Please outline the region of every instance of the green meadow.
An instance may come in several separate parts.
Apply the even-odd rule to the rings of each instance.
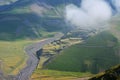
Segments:
[[[61,54],[57,55],[54,59],[45,66],[46,69],[53,70],[64,71],[81,72],[86,72],[97,73],[105,70],[106,69],[107,69],[117,64],[119,64],[120,60],[119,61],[119,57],[117,53],[118,49],[118,44],[117,46],[118,42],[117,39],[110,33],[106,32],[102,32],[104,33],[101,33],[87,39],[84,43],[80,44],[74,45],[62,51]]]
[[[0,41],[0,58],[1,64],[0,62],[1,68],[0,66],[1,70],[3,70],[5,73],[10,74],[14,74],[18,73],[18,71],[24,67],[27,59],[27,55],[24,50],[24,47],[29,44],[34,42],[36,41],[28,40],[19,40],[17,41]]]

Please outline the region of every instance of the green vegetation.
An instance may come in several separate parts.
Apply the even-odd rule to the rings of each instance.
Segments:
[[[74,72],[64,71],[50,70],[46,70],[36,69],[34,73],[31,78],[35,80],[40,80],[38,79],[43,80],[71,80],[75,79],[79,77],[80,79],[80,77],[84,77],[91,76],[91,74],[86,72],[87,73]]]
[[[90,38],[84,42],[85,43],[75,45],[70,47],[70,48],[65,49],[62,53],[53,59],[50,63],[45,66],[46,69],[58,70],[63,71],[67,71],[80,72],[84,72],[99,73],[97,72],[102,71],[109,68],[110,67],[119,63],[119,57],[117,53],[115,52],[117,52],[117,48],[116,48],[118,43],[116,38],[114,36],[107,32],[103,32],[101,33],[96,35]]]
[[[11,8],[8,10],[3,11],[5,10],[3,10],[0,14],[1,15],[0,18],[1,18],[0,23],[0,40],[5,40],[9,41],[19,39],[33,39],[46,37],[50,37],[54,35],[55,33],[56,32],[63,31],[67,26],[64,21],[62,17],[61,16],[57,14],[57,11],[61,9],[62,10],[61,8],[53,8],[52,10],[50,9],[44,8],[44,6],[40,6],[36,4],[31,4],[33,3],[32,0],[26,0],[24,1],[20,1],[19,4],[16,4],[16,7]],[[35,9],[36,7],[40,9],[42,8],[45,9],[45,10],[44,14],[38,14],[39,10],[38,12],[34,11],[34,7]],[[20,5],[21,3],[22,5],[22,6]],[[29,4],[26,4],[27,3]]]
[[[85,74],[87,76],[92,74],[88,73],[84,73],[76,72],[62,71],[50,70],[43,70],[45,69],[41,70],[39,68],[38,71],[37,69],[35,73],[43,75],[46,75],[54,77],[61,77],[65,76],[63,77],[68,76],[66,77],[70,76],[75,77],[81,77],[79,76],[83,77],[84,76],[85,78]],[[40,70],[40,71],[39,72],[39,70]]]
[[[120,75],[119,71],[120,69],[120,65],[116,65],[118,66],[115,66],[105,71],[100,73],[89,79],[90,80],[120,80]]]
[[[37,80],[41,79],[42,80],[70,80],[78,78],[76,77],[81,77],[88,76],[91,74],[87,72],[86,73],[74,72],[64,71],[50,70],[42,69],[46,62],[49,62],[51,59],[52,58],[56,56],[56,54],[60,54],[59,53],[63,48],[68,47],[72,45],[77,44],[82,42],[81,38],[70,38],[68,39],[61,39],[57,41],[55,41],[51,43],[44,46],[42,52],[43,50],[43,54],[40,56],[40,60],[37,68],[33,74],[32,77],[32,79]]]
[[[20,2],[11,7],[9,7],[9,6],[0,12],[0,69],[1,69],[6,73],[13,74],[17,74],[19,70],[25,66],[26,59],[27,56],[24,51],[24,47],[27,45],[37,41],[34,39],[39,39],[51,37],[57,32],[62,31],[67,31],[67,26],[64,21],[63,18],[63,9],[65,5],[63,4],[62,4],[58,6],[59,3],[64,3],[63,1],[61,2],[55,0],[51,2],[50,0],[44,0],[47,2],[53,5],[53,7],[51,8],[38,5],[36,6],[36,2],[32,0],[19,0]],[[77,44],[78,43],[82,42],[80,41],[77,42],[69,38],[70,39],[66,39],[62,42],[66,41],[64,45],[53,44],[48,46],[44,51],[46,52],[41,58],[40,63],[38,67],[35,71],[32,77],[33,79],[38,80],[42,77],[43,78],[47,78],[42,80],[69,80],[74,79],[77,77],[83,77],[91,75],[91,73],[89,72],[96,73],[102,71],[110,67],[119,63],[119,57],[117,53],[118,46],[117,44],[118,42],[116,38],[112,35],[108,33],[104,32],[104,33],[99,34],[90,38],[83,43],[82,44]],[[0,5],[11,4],[18,0],[2,0],[1,2],[0,0]],[[45,70],[41,70],[41,68],[46,60],[48,60],[51,56],[52,54],[52,58],[53,58],[51,62],[45,66]],[[33,10],[31,10],[36,8],[45,9],[45,10],[44,14],[37,14],[40,12],[37,12]],[[56,55],[55,50],[57,51],[62,50],[64,46],[66,49],[65,50],[61,52],[61,54]],[[84,33],[81,32],[83,36],[87,34],[86,32]],[[66,47],[66,45],[71,46],[70,48],[67,48]],[[32,4],[35,4],[35,6],[32,7],[34,8],[31,8]],[[51,51],[53,53],[48,53]],[[61,78],[61,77],[65,77],[66,78]],[[118,30],[120,30],[118,26]],[[76,44],[78,45],[72,45]],[[60,79],[55,79],[58,78]]]
[[[63,20],[60,16],[58,17],[55,11],[55,9],[52,10],[48,8],[44,14],[45,15],[40,15],[36,12],[33,10],[31,10],[34,9],[34,7],[31,6],[35,4],[35,8],[36,8],[36,6],[41,9],[41,6],[36,4],[35,3],[37,3],[32,0],[20,0],[16,3],[13,3],[18,0],[2,0],[1,2],[0,0],[0,5],[4,5],[5,9],[0,12],[0,61],[0,66],[2,65],[1,69],[5,71],[5,73],[14,74],[16,74],[19,70],[25,66],[26,59],[27,56],[24,51],[24,47],[28,44],[32,43],[39,39],[39,40],[45,38],[51,37],[58,32],[62,31],[66,26]],[[13,4],[15,6],[5,6],[7,3]],[[43,5],[42,7],[44,7]],[[54,16],[56,17],[53,17]]]
[[[41,69],[39,68],[41,68],[47,63],[54,57],[62,51],[63,49],[72,45],[78,44],[82,42],[83,41],[79,38],[71,38],[67,39],[61,39],[57,41],[55,41],[46,45],[42,48],[42,52],[43,52],[41,56],[40,55],[40,60],[37,68]]]
[[[0,40],[7,40],[7,41],[19,39],[25,39],[27,38],[32,39],[44,37],[49,37],[53,36],[56,31],[60,31],[61,30],[60,28],[61,26],[59,25],[59,26],[55,28],[55,26],[59,24],[59,22],[58,24],[54,23],[50,23],[53,22],[55,20],[56,20],[56,18],[54,19],[46,18],[41,18],[34,14],[9,14],[8,16],[8,12],[7,14],[1,14],[2,17],[0,21],[1,26],[0,29]],[[57,19],[58,21],[61,21],[61,19]]]
[[[0,69],[1,69],[6,73],[13,74],[17,74],[19,70],[23,68],[25,65],[27,57],[26,53],[25,55],[24,47],[29,44],[34,42],[36,41],[28,40],[19,40],[17,41],[12,41],[14,42],[10,41],[0,41]]]

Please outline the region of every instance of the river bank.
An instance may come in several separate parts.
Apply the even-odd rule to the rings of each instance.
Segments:
[[[10,75],[4,76],[4,75],[2,72],[0,75],[0,80],[5,80],[3,79],[8,80],[29,80],[29,79],[33,72],[36,68],[38,64],[40,59],[38,59],[37,55],[36,57],[36,52],[40,50],[40,48],[41,50],[43,46],[52,42],[60,39],[63,35],[62,33],[58,33],[52,38],[48,38],[42,41],[32,44],[29,45],[24,48],[25,51],[28,56],[28,58],[26,62],[26,66],[22,69],[21,69],[17,75]]]

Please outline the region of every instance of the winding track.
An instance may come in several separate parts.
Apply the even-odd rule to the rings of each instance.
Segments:
[[[58,40],[62,37],[63,37],[63,34],[61,33],[56,34],[53,38],[49,38],[43,41],[36,43],[30,45],[25,48],[25,51],[29,57],[26,63],[27,64],[26,67],[21,70],[17,75],[14,80],[29,80],[29,79],[33,72],[36,68],[38,64],[39,60],[36,56],[37,55],[35,55],[38,50],[42,49],[43,46],[52,42]]]

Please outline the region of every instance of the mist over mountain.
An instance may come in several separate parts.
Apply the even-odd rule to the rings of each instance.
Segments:
[[[110,19],[111,17],[112,16],[119,13],[119,2],[116,0],[93,0],[94,4],[95,5],[92,5],[90,10],[89,8],[85,8],[86,4],[82,4],[83,2],[88,1],[88,4],[90,0],[50,0],[2,0],[0,6],[0,35],[1,39],[13,39],[14,37],[19,38],[31,37],[32,35],[32,38],[41,37],[43,36],[43,32],[48,32],[65,31],[71,28],[70,26],[80,26],[84,27],[84,24],[92,26],[96,22],[94,21],[99,21],[97,22],[103,25],[101,26],[105,25],[101,22],[103,22]],[[97,4],[99,8],[97,12],[93,9],[92,8],[93,7],[97,5]],[[66,23],[67,21],[71,23],[73,24]],[[102,4],[106,4],[103,6],[102,6],[100,5]],[[73,10],[76,12],[71,12],[71,10]],[[87,10],[91,13],[86,13],[87,11]],[[100,4],[98,3],[95,2],[101,2],[101,4]],[[84,8],[82,7],[83,5],[84,7]],[[100,20],[95,20],[98,19]],[[84,10],[86,9],[86,11]],[[81,16],[82,14],[82,18]],[[105,7],[107,8],[104,8]],[[106,11],[108,12],[105,12]],[[73,15],[75,16],[72,16]],[[91,15],[93,16],[90,16]]]
[[[120,13],[120,2],[117,0],[81,0],[80,6],[78,6],[74,4],[70,4],[66,6],[66,8],[65,13],[66,13],[65,17],[69,24],[70,23],[72,25],[76,26],[77,28],[90,29],[108,28],[109,28],[108,26],[109,22],[112,18],[114,15],[115,17],[115,15]]]

